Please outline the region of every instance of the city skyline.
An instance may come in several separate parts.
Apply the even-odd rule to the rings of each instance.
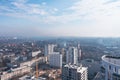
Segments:
[[[84,37],[120,37],[119,25],[120,25],[119,20],[120,22],[120,15],[119,17],[120,11],[120,5],[119,7],[120,1],[118,0],[0,0],[0,36],[26,36],[30,37],[39,36],[53,36],[51,37],[60,36],[65,36]]]

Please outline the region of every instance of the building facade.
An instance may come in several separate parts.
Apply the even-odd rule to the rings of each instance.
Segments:
[[[104,55],[103,57],[102,55],[102,69],[104,70],[105,76],[105,80],[120,80],[120,57],[114,56],[108,56]]]
[[[74,64],[78,64],[78,51],[77,47],[69,47],[69,48],[66,54],[66,63],[69,64],[69,63]]]
[[[54,52],[50,54],[49,55],[49,64],[50,66],[62,68],[62,54],[61,54],[58,52]]]
[[[87,67],[82,67],[82,65],[79,66],[75,65],[67,64],[63,66],[62,71],[62,80],[88,80],[87,73]]]
[[[45,45],[45,51],[44,55],[47,56],[52,53],[54,52],[54,47],[57,45],[52,44],[49,44]]]
[[[11,70],[11,72],[7,73],[9,72],[5,72],[1,75],[0,76],[0,80],[9,80],[15,77],[23,75],[30,72],[31,68],[28,66],[22,66],[24,67],[19,67]]]
[[[35,51],[31,53],[32,55],[32,57],[36,57],[37,55],[41,53],[40,49],[39,51]]]
[[[78,49],[78,64],[79,62],[80,64],[82,55],[80,45],[79,43],[77,47]]]

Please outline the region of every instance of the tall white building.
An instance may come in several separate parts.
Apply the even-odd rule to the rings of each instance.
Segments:
[[[104,55],[103,57],[102,55],[102,65],[103,69],[102,67],[104,74],[105,72],[105,80],[120,80],[120,57],[114,56],[108,56]]]
[[[81,52],[80,44],[79,43],[77,49],[78,47],[78,62],[80,63],[82,55]]]
[[[74,64],[78,64],[78,51],[77,47],[69,47],[69,48],[66,54],[66,63],[68,64],[69,63]]]
[[[49,45],[45,45],[45,55],[46,57],[49,53],[50,54],[54,52],[54,47],[57,45],[51,44],[47,44]]]
[[[79,66],[75,65],[67,64],[63,66],[62,71],[62,80],[88,80],[87,73],[87,67],[82,67],[82,65]]]
[[[61,54],[58,52],[54,52],[50,54],[49,55],[49,65],[55,67],[61,68],[62,66],[62,54]]]

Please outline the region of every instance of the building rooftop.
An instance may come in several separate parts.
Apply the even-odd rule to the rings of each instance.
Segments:
[[[21,67],[17,67],[19,68],[10,69],[13,71],[20,70],[26,68],[28,68],[28,66],[23,66]]]
[[[18,79],[21,80],[46,80],[46,78],[38,77],[38,79],[33,76],[30,76],[26,75]]]
[[[77,69],[82,67],[82,65],[78,65],[80,66],[76,65],[67,64],[63,67],[74,68],[72,69]]]
[[[82,64],[78,65],[75,65],[67,64],[63,67],[73,68],[71,69],[76,69],[78,73],[79,72],[82,72],[86,70],[88,68],[86,67],[82,67]]]
[[[110,56],[104,55],[103,57],[102,55],[102,60],[104,60],[104,61],[117,66],[120,66],[120,57],[118,56]]]

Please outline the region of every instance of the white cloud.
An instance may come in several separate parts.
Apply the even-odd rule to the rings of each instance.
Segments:
[[[18,8],[18,11],[23,13],[24,14],[30,14],[37,15],[35,14],[40,15],[44,15],[48,13],[44,10],[45,9],[41,7],[43,6],[36,4],[29,4],[25,3],[27,4],[23,3],[13,2],[12,3],[16,8],[17,10]],[[14,13],[13,12],[13,14],[14,14]]]
[[[82,23],[75,25],[78,27],[75,27],[71,29],[72,26],[75,26],[73,25],[68,27],[71,27],[68,29],[63,28],[66,30],[70,30],[66,32],[70,33],[69,34],[69,35],[80,36],[80,35],[85,36],[102,36],[100,37],[104,36],[111,37],[109,36],[116,37],[120,36],[120,26],[119,28],[120,24],[119,22],[120,20],[120,15],[119,17],[120,12],[120,8],[119,3],[120,5],[120,0],[116,1],[108,2],[111,0],[82,0],[77,2],[67,9],[67,11],[69,11],[64,14],[60,16],[58,16],[56,17],[59,22],[67,22],[76,21],[74,20],[80,21],[78,22],[84,21],[84,24],[80,24]],[[90,23],[88,22],[92,22],[92,24]],[[72,13],[69,13],[70,12]],[[73,32],[74,31],[76,32]]]
[[[114,19],[118,17],[120,13],[120,9],[119,11],[120,7],[119,6],[120,2],[119,0],[114,2],[115,1],[109,2],[112,0],[81,0],[77,2],[73,4],[74,5],[69,7],[69,8],[63,10],[65,11],[60,14],[62,15],[56,16],[53,15],[52,14],[52,18],[48,18],[51,17],[51,15],[49,16],[47,16],[47,20],[49,20],[51,22],[60,22],[64,23],[73,21],[78,20],[83,20],[92,21],[90,20],[97,22],[95,21],[100,21],[100,22],[104,20],[108,20],[109,21],[114,18]],[[55,11],[58,11],[56,8]],[[112,22],[114,21],[112,20],[110,21]],[[108,19],[109,17],[109,20]]]
[[[46,5],[47,3],[46,2],[42,2],[42,5]]]
[[[59,10],[56,8],[53,9],[55,12]]]
[[[78,0],[78,2],[73,3],[73,5],[67,8],[60,10],[58,8],[52,7],[47,5],[46,2],[44,2],[41,4],[35,4],[27,3],[27,0],[15,0],[15,2],[10,3],[15,6],[14,7],[2,6],[0,7],[0,11],[2,15],[14,16],[17,17],[21,17],[21,15],[25,18],[30,19],[34,19],[40,22],[43,21],[41,22],[54,23],[56,22],[61,23],[68,23],[72,21],[80,20],[84,21],[88,20],[86,21],[93,21],[97,22],[95,24],[99,22],[104,23],[111,23],[109,24],[113,23],[113,24],[117,23],[116,18],[119,22],[120,17],[119,19],[120,9],[119,11],[120,7],[119,6],[120,2],[119,0],[114,2],[115,1],[109,2],[112,0]],[[5,11],[7,11],[7,13],[4,13],[3,11],[3,15],[2,13],[3,9]],[[59,15],[56,15],[57,14]]]
[[[76,3],[71,7],[68,9],[73,11],[75,15],[85,15],[86,17],[84,18],[88,19],[86,18],[90,19],[88,18],[93,19],[98,19],[102,17],[115,15],[116,14],[120,13],[120,9],[119,11],[120,8],[118,7],[120,3],[120,1],[119,1],[108,3],[107,2],[111,0],[82,0]]]

